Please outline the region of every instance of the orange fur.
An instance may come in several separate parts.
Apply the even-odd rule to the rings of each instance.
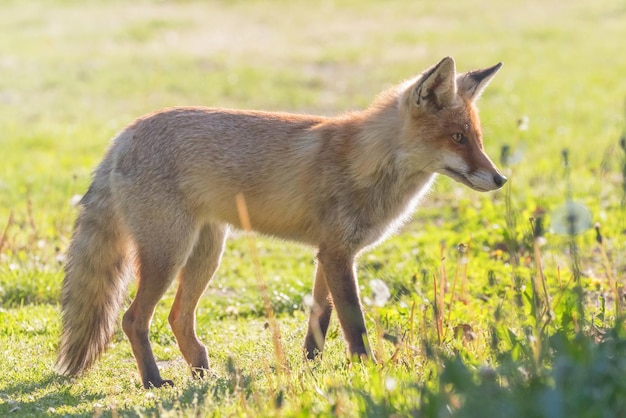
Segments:
[[[63,324],[57,370],[73,376],[86,370],[107,347],[125,293],[127,265],[135,258],[140,282],[136,296],[123,318],[122,326],[131,344],[145,387],[172,384],[160,376],[149,341],[149,326],[156,304],[175,277],[179,276],[179,285],[169,320],[183,355],[196,376],[202,376],[209,363],[206,349],[195,335],[195,312],[199,298],[218,267],[229,227],[240,227],[235,196],[243,192],[252,226],[258,232],[318,247],[313,307],[304,344],[309,358],[322,351],[332,309],[336,310],[352,355],[371,357],[356,278],[355,260],[360,252],[385,238],[406,220],[439,172],[480,191],[495,190],[506,181],[484,152],[477,113],[473,104],[500,65],[457,75],[453,59],[446,58],[417,77],[381,94],[368,109],[331,118],[304,115],[191,107],[166,109],[135,120],[113,140],[83,200],[68,253],[62,300]]]

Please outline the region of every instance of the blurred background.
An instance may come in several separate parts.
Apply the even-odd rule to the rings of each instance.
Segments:
[[[164,107],[179,105],[199,105],[307,112],[329,115],[366,106],[379,91],[417,73],[448,55],[455,57],[460,72],[504,61],[505,66],[481,102],[488,150],[497,152],[504,143],[533,162],[530,172],[520,166],[518,175],[537,180],[536,188],[549,187],[554,155],[564,146],[572,147],[572,163],[588,164],[599,159],[623,127],[626,62],[622,41],[625,37],[626,8],[618,2],[574,0],[566,2],[526,1],[323,1],[314,5],[301,1],[84,1],[58,0],[25,2],[2,0],[0,22],[0,145],[11,152],[0,172],[3,213],[15,197],[7,201],[7,194],[39,182],[42,171],[54,174],[55,181],[68,174],[85,177],[111,136],[136,116]],[[526,132],[518,133],[516,124],[521,117],[529,121]],[[43,169],[53,164],[63,171]]]
[[[469,279],[468,299],[450,294],[445,298],[455,313],[442,330],[467,322],[482,342],[464,354],[478,363],[502,360],[501,351],[486,348],[494,320],[521,338],[504,347],[525,347],[516,356],[538,366],[532,342],[523,345],[525,332],[548,317],[529,313],[531,280],[544,274],[553,295],[565,295],[572,277],[584,284],[591,329],[611,316],[626,269],[626,200],[624,151],[626,124],[626,3],[613,0],[517,0],[319,1],[251,0],[247,1],[155,0],[0,0],[0,324],[0,346],[11,347],[0,362],[8,370],[26,362],[10,356],[39,360],[31,367],[48,379],[14,371],[0,386],[0,413],[4,399],[20,399],[22,410],[33,410],[52,385],[67,385],[50,374],[58,331],[58,303],[63,261],[78,201],[111,138],[136,117],[164,107],[193,105],[315,113],[329,116],[366,107],[380,91],[421,72],[445,56],[455,57],[458,72],[486,67],[501,61],[505,64],[479,101],[486,150],[510,177],[505,190],[482,195],[442,177],[405,232],[362,258],[362,294],[372,296],[367,283],[382,276],[391,290],[391,308],[384,314],[405,324],[413,303],[425,320],[436,310],[431,279],[444,277],[446,256],[450,278],[464,269]],[[238,237],[229,244],[222,267],[200,309],[201,337],[215,341],[219,366],[231,350],[245,352],[249,347],[230,349],[227,343],[246,339],[251,330],[242,323],[220,328],[213,319],[229,317],[257,320],[262,337],[263,311],[242,242]],[[311,290],[313,263],[312,250],[258,238],[264,271],[269,280],[275,310],[297,320],[283,319],[292,353],[297,356],[304,322],[302,298]],[[158,356],[179,358],[163,309],[157,312],[155,338],[164,349]],[[574,245],[557,221],[572,216],[583,220]],[[83,411],[93,412],[92,400],[102,396],[91,381],[97,395],[79,402],[70,389],[70,401]],[[344,365],[336,326],[331,332],[335,364]],[[118,345],[111,358],[131,358],[127,342]],[[107,402],[122,404],[127,388],[124,383]],[[469,272],[468,259],[456,245],[471,243]],[[138,394],[132,402],[153,405],[154,400]],[[377,387],[363,377],[364,393]],[[427,357],[422,354],[402,361],[411,364]],[[123,362],[122,377],[135,368]],[[623,378],[610,381],[608,394]],[[529,219],[542,219],[540,231]],[[582,214],[570,213],[568,207],[582,208]],[[67,402],[51,397],[51,406]],[[104,365],[109,374],[117,366]],[[344,383],[343,370],[335,378]],[[33,392],[30,402],[21,396]],[[520,404],[534,405],[524,397]]]

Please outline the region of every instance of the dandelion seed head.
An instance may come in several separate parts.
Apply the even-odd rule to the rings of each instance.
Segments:
[[[385,379],[385,388],[390,392],[396,389],[397,385],[397,382],[391,377],[387,376]]]
[[[517,121],[517,126],[520,131],[524,131],[528,130],[529,124],[529,120],[528,116],[524,115]]]
[[[70,199],[70,205],[74,207],[79,205],[80,202],[83,196],[80,194],[74,194]]]
[[[302,300],[305,307],[306,306],[312,308],[314,304],[314,300],[312,295],[310,294],[306,294],[303,298]]]
[[[389,299],[391,295],[390,291],[388,287],[382,280],[378,279],[372,279],[369,284],[372,290],[373,294],[373,305],[380,307],[384,306]]]
[[[524,152],[523,147],[514,150],[508,145],[504,145],[501,149],[501,153],[500,158],[501,164],[505,167],[517,164],[523,160]]]
[[[565,204],[556,209],[552,215],[552,220],[551,224],[554,231],[559,234],[566,235],[577,235],[591,228],[592,226],[591,215],[588,209],[582,203],[571,201],[567,201]]]

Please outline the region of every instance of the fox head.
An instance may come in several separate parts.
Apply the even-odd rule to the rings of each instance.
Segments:
[[[423,171],[443,174],[478,191],[486,191],[495,190],[503,186],[507,180],[484,151],[479,118],[475,103],[487,85],[503,64],[499,63],[488,68],[457,74],[454,60],[450,57],[446,57],[437,64],[400,88],[400,106],[404,115],[403,138],[404,146],[413,149],[413,162]]]

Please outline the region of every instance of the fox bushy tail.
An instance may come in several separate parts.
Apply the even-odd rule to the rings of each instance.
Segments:
[[[59,373],[67,375],[78,375],[90,367],[106,348],[112,337],[126,289],[128,272],[128,247],[126,235],[115,211],[109,179],[110,169],[110,157],[105,159],[94,175],[94,179],[88,191],[81,201],[81,210],[74,227],[74,231],[67,253],[65,276],[62,288],[62,332],[56,368]]]

